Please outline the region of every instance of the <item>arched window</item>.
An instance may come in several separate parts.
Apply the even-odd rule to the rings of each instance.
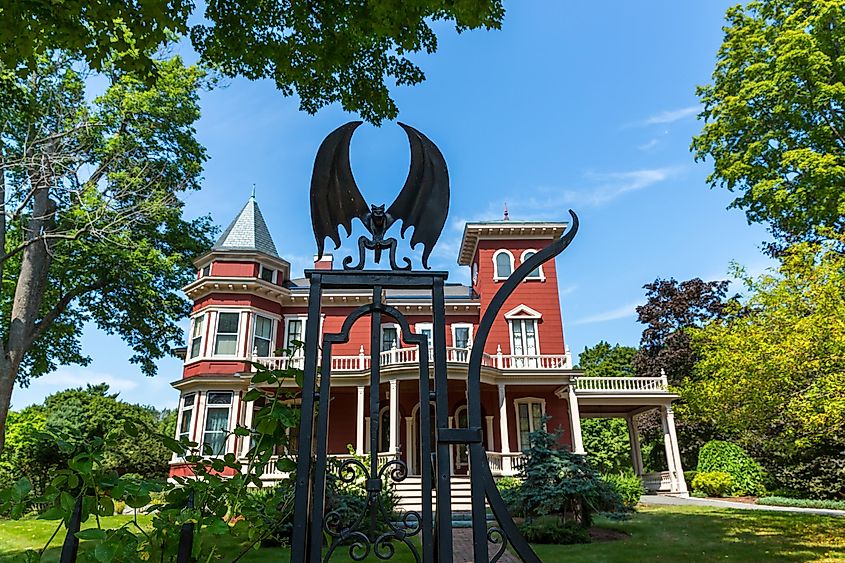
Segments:
[[[512,273],[514,269],[514,257],[508,250],[500,249],[494,255],[494,263],[495,271],[494,280],[500,280],[507,279]]]
[[[525,279],[532,280],[545,280],[542,270],[542,266],[537,266]],[[521,263],[525,262],[535,254],[537,250],[529,249],[523,252],[521,256]]]

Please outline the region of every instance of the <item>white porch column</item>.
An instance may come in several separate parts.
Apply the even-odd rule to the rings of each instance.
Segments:
[[[364,394],[365,386],[357,386],[357,393],[356,428],[356,455],[364,455],[364,425],[365,413]]]
[[[398,453],[398,431],[399,427],[398,404],[398,381],[392,378],[389,382],[390,387],[389,410],[390,433],[389,434],[389,452],[394,455]]]
[[[493,428],[493,416],[489,416],[485,416],[486,426],[486,430],[487,442],[486,446],[488,451],[494,451]]]
[[[450,468],[450,475],[453,476],[455,475],[455,448],[461,446],[453,444],[449,446]],[[453,429],[454,425],[454,417],[450,416],[448,418],[448,427]]]
[[[629,435],[629,439],[631,450],[632,465],[635,473],[638,476],[642,476],[643,470],[641,447],[639,439],[638,428],[635,415],[626,417],[626,419]]]
[[[679,492],[679,486],[677,480],[677,473],[675,463],[674,451],[672,445],[671,435],[669,431],[668,422],[667,406],[661,406],[659,410],[661,418],[661,424],[664,437],[664,444],[668,471],[670,475],[671,492],[674,493]]]
[[[503,475],[513,475],[511,462],[509,442],[508,413],[506,397],[506,385],[499,382],[498,387],[500,430],[501,449],[502,457],[502,471]]]
[[[580,421],[580,411],[575,390],[575,383],[573,382],[568,385],[568,401],[570,420],[570,424],[572,439],[573,454],[586,454],[583,445],[583,440]]]
[[[405,417],[406,427],[405,450],[405,459],[409,472],[413,471],[417,467],[415,457],[416,459],[416,449],[413,437],[414,428],[413,421],[413,417]]]
[[[677,488],[676,492],[686,496],[688,492],[684,477],[678,441],[675,426],[673,409],[671,405],[666,405],[666,416],[670,439],[672,453],[674,460],[674,465],[676,473]]]
[[[254,402],[243,402],[244,412],[244,417],[243,426],[248,429],[252,430],[253,424],[254,406]],[[241,456],[246,457],[252,445],[252,441],[251,436],[246,436],[241,438]]]

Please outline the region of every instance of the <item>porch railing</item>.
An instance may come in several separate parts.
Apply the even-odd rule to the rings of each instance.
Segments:
[[[671,483],[671,477],[670,472],[665,471],[663,472],[656,472],[643,474],[641,478],[644,488],[649,492],[671,492],[672,488]]]
[[[665,377],[578,377],[576,381],[576,391],[582,394],[594,393],[617,392],[640,392],[644,393],[657,392],[664,392],[668,391],[668,383]]]
[[[494,354],[483,354],[482,365],[503,370],[534,370],[571,369],[571,358],[568,354],[554,355],[508,355],[498,352]],[[348,372],[365,371],[370,369],[370,357],[362,351],[357,355],[332,355],[332,372]],[[419,363],[419,349],[415,346],[388,350],[380,352],[380,361],[382,366],[410,365]],[[303,357],[253,357],[252,360],[269,368],[279,370],[291,367],[303,369]],[[446,354],[448,363],[468,364],[471,350],[467,348],[447,347]],[[433,361],[432,351],[429,351],[429,360]]]

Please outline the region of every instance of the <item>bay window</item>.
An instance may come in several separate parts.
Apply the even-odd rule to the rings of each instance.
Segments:
[[[208,392],[207,396],[205,418],[205,424],[203,436],[203,447],[207,446],[211,451],[211,455],[223,455],[225,453],[225,444],[229,428],[229,422],[233,396],[233,392]]]
[[[220,312],[218,314],[214,353],[216,355],[226,355],[233,356],[237,354],[237,348],[240,314],[236,312]]]
[[[191,333],[189,355],[189,359],[191,359],[199,356],[202,350],[203,329],[204,323],[204,315],[201,315],[194,318]]]
[[[273,327],[273,319],[256,314],[254,324],[253,350],[257,357],[270,357]]]
[[[191,434],[191,425],[193,417],[196,396],[193,392],[185,395],[183,398],[177,438],[180,440],[185,439],[190,440]]]

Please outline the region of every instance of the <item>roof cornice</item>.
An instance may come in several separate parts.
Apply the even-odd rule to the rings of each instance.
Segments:
[[[491,222],[483,222],[467,223],[464,228],[458,259],[458,264],[464,266],[470,265],[480,240],[491,239],[534,239],[549,240],[559,238],[570,224],[566,221],[557,222],[537,221],[493,221]]]

